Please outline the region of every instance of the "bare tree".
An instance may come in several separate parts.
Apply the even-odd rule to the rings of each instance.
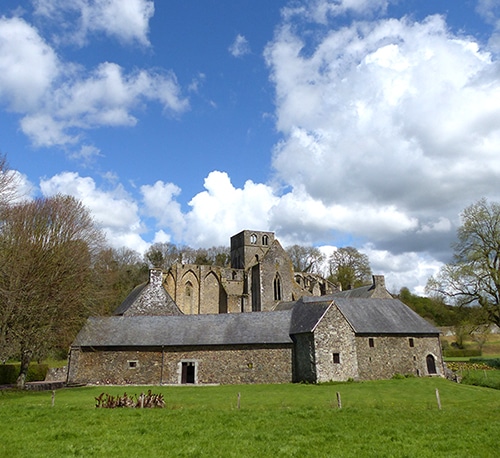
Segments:
[[[325,259],[325,257],[318,248],[309,246],[293,245],[285,249],[292,262],[295,273],[296,272],[321,273],[321,266]]]
[[[16,200],[19,196],[18,192],[19,182],[19,175],[14,171],[10,170],[7,160],[6,156],[0,153],[0,209],[6,208]]]
[[[83,205],[72,197],[59,195],[54,197],[38,199],[4,208],[1,214],[0,241],[0,328],[6,341],[20,352],[21,368],[17,384],[24,386],[28,366],[33,357],[41,358],[49,349],[62,342],[69,344],[85,318],[90,314],[93,306],[92,264],[95,257],[102,247],[103,237]]]
[[[179,261],[181,261],[181,254],[178,248],[175,244],[168,242],[160,242],[152,244],[145,254],[145,259],[148,263],[150,267],[161,268],[167,270],[174,264]]]
[[[99,253],[93,265],[94,284],[98,295],[98,306],[96,312],[100,315],[107,315],[113,312],[133,289],[133,288],[142,283],[147,281],[148,277],[148,265],[136,251],[124,247],[119,249],[106,248]]]

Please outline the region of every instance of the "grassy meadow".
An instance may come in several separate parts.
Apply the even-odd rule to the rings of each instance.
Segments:
[[[94,398],[103,392],[114,395],[139,394],[148,387],[93,387],[62,389],[56,392],[53,407],[51,392],[36,392],[0,391],[0,457],[217,457],[436,457],[497,457],[500,449],[500,391],[491,389],[457,384],[438,378],[409,378],[400,380],[312,385],[269,385],[152,387],[153,392],[163,394],[166,402],[165,409],[96,409]],[[442,409],[438,409],[435,389],[439,390]],[[336,392],[341,394],[342,408],[337,407]],[[240,406],[238,410],[238,392],[240,396]]]

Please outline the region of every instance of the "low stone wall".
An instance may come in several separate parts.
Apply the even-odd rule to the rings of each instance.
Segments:
[[[205,347],[193,349],[186,347],[167,348],[163,350],[159,348],[115,348],[111,349],[97,348],[72,348],[68,382],[72,384],[77,383],[106,385],[111,384],[123,385],[130,384],[181,384],[183,363],[195,365],[195,383],[202,384],[280,383],[292,382],[292,344],[289,345],[267,345],[253,346],[247,345],[233,346]]]

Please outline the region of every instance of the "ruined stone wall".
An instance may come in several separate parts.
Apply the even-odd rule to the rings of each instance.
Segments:
[[[241,299],[244,289],[244,272],[236,269],[224,268],[217,266],[182,264],[175,264],[166,275],[165,287],[184,314],[208,314],[241,312]]]
[[[391,378],[395,374],[422,376],[428,375],[426,358],[430,353],[435,359],[437,375],[443,375],[443,367],[439,337],[397,336],[378,336],[357,336],[356,341],[358,356],[359,375],[362,380]],[[413,339],[413,347],[410,346],[410,338]],[[370,339],[373,339],[373,347],[370,347]]]
[[[131,349],[123,350],[73,349],[69,377],[69,383],[79,383],[104,385],[109,384],[181,384],[182,362],[194,362],[196,367],[196,383],[203,384],[276,383],[292,382],[292,345],[279,345],[202,347],[195,349],[184,347],[164,349],[163,355],[160,348],[145,350]]]
[[[263,311],[272,311],[278,302],[282,301],[291,301],[294,299],[293,295],[294,287],[296,283],[294,279],[293,266],[291,261],[279,242],[275,241],[273,245],[269,250],[263,259],[260,264],[261,305]],[[280,287],[280,294],[279,299],[275,297],[275,279],[279,277]]]
[[[359,379],[355,334],[350,326],[336,306],[332,304],[316,328],[314,334],[315,354],[317,378],[316,382],[337,381],[345,381],[351,378]]]

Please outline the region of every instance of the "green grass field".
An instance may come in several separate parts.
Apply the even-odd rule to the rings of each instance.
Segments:
[[[164,394],[167,405],[166,409],[95,409],[94,397],[104,392],[115,395],[124,393],[124,387],[86,388],[63,389],[56,392],[55,405],[51,407],[52,392],[35,393],[7,391],[0,392],[0,457],[7,457],[269,457],[477,457],[497,457],[500,449],[500,391],[484,388],[456,384],[442,379],[416,379],[408,379],[355,383],[312,385],[251,385],[208,387],[153,387],[153,392]],[[139,394],[145,387],[125,387],[128,394]],[[337,409],[336,392],[341,393],[342,409]],[[440,395],[442,410],[438,410],[436,388]],[[240,392],[240,410],[236,407]]]

